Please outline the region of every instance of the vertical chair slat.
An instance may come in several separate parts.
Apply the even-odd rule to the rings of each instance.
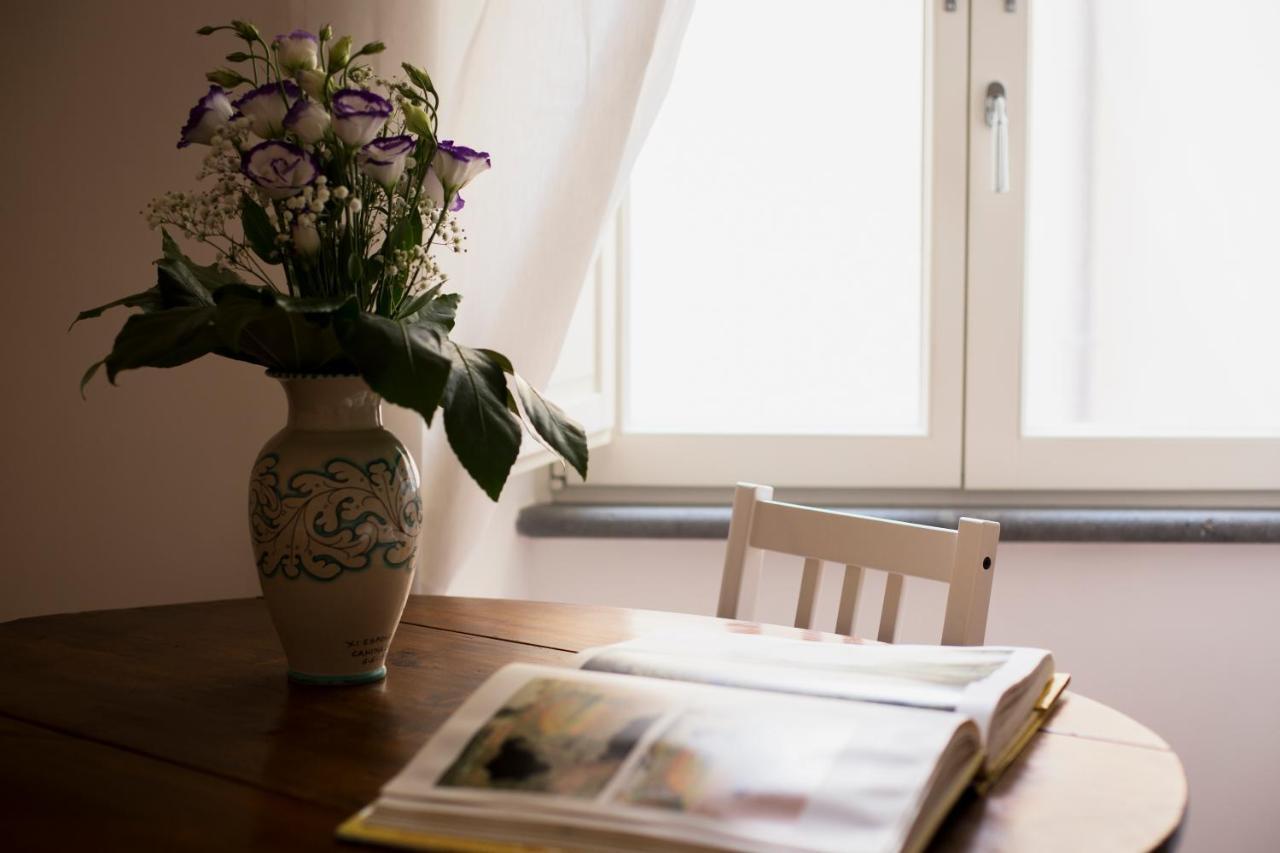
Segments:
[[[896,627],[900,611],[903,583],[903,576],[895,573],[888,573],[886,577],[886,582],[877,637],[880,642],[893,643],[896,637]]]
[[[852,635],[863,574],[863,570],[860,566],[852,565],[846,565],[837,613],[835,632],[844,635]]]
[[[804,564],[795,619],[795,628],[812,628],[813,614],[820,585],[822,566],[822,561],[814,558],[807,558]]]

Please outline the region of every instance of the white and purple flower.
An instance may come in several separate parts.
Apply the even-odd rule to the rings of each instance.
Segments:
[[[452,140],[440,140],[431,165],[446,194],[452,197],[478,175],[491,167],[490,155],[464,146],[454,144]]]
[[[330,127],[331,121],[329,115],[319,103],[305,99],[297,99],[282,120],[283,128],[295,134],[305,144],[314,144],[324,138]]]
[[[360,170],[388,191],[398,182],[406,166],[406,159],[415,147],[415,140],[410,134],[374,139],[362,147],[357,158]]]
[[[370,91],[350,88],[337,91],[331,99],[334,133],[348,146],[361,147],[372,141],[392,113],[392,105],[390,101]]]
[[[437,208],[444,204],[446,194],[441,182],[433,167],[428,168],[423,177],[422,192],[426,197],[432,200]],[[464,207],[465,201],[460,194],[455,193],[449,208],[451,212],[459,211]]]
[[[207,94],[199,100],[191,110],[186,123],[180,132],[179,148],[186,147],[193,143],[208,145],[217,131],[225,127],[233,114],[234,110],[225,90],[216,85],[211,86]]]
[[[271,83],[252,89],[234,103],[235,107],[250,120],[253,133],[264,139],[278,137],[283,134],[283,121],[291,106],[302,94],[294,81],[286,80],[279,83]]]
[[[304,187],[313,183],[319,172],[319,165],[314,156],[299,146],[291,143],[278,141],[265,141],[244,152],[241,163],[241,171],[273,199],[282,199],[298,194]]]
[[[281,67],[291,72],[316,68],[318,63],[319,40],[316,36],[304,30],[297,29],[286,35],[277,35],[271,44],[276,51]]]

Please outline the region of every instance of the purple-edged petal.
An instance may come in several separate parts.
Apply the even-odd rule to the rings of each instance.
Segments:
[[[297,29],[286,35],[277,35],[271,44],[276,51],[281,67],[291,71],[316,68],[318,64],[319,39],[305,30]]]
[[[226,125],[233,114],[234,110],[225,90],[216,85],[210,87],[209,92],[197,102],[190,112],[186,123],[180,132],[180,140],[176,146],[182,148],[194,143],[208,145],[217,131]]]
[[[455,144],[450,140],[441,140],[431,164],[445,190],[450,195],[455,194],[478,175],[491,167],[490,153]]]
[[[393,111],[391,101],[367,90],[357,89],[342,89],[335,93],[330,100],[333,116],[333,127],[336,136],[349,146],[360,147],[372,141]]]
[[[286,113],[282,123],[284,128],[293,133],[305,144],[314,144],[324,138],[330,127],[331,121],[329,115],[319,103],[299,98]]]
[[[423,176],[422,193],[434,202],[437,208],[444,204],[446,193],[433,167],[429,167]],[[455,194],[449,208],[452,213],[461,210],[466,203],[460,194]]]
[[[253,132],[264,139],[278,137],[283,134],[283,121],[290,107],[301,95],[301,91],[293,81],[286,80],[280,83],[271,83],[252,89],[234,103],[239,112],[250,119]]]
[[[372,140],[361,148],[357,159],[361,171],[385,188],[389,189],[397,183],[404,171],[407,157],[413,152],[416,142],[410,134]]]
[[[314,156],[298,145],[280,141],[264,141],[243,153],[241,171],[275,200],[295,195],[304,187],[313,183],[319,172],[319,165]]]

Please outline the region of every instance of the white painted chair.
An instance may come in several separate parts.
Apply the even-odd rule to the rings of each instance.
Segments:
[[[865,568],[882,571],[887,575],[877,639],[883,642],[894,642],[900,608],[904,575],[948,583],[949,587],[941,642],[946,645],[981,645],[984,641],[999,530],[999,523],[961,517],[957,531],[836,512],[772,501],[773,487],[739,483],[736,488],[717,613],[718,617],[751,619],[765,550],[804,557],[803,572],[794,625],[811,629],[824,561],[846,565],[837,614],[836,633],[851,634]]]

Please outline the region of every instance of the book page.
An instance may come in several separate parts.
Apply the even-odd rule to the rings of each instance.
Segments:
[[[752,635],[692,631],[642,638],[582,652],[577,658],[581,669],[677,680],[956,712],[974,718],[985,741],[991,735],[996,712],[1006,694],[1025,692],[1024,685],[1043,669],[1052,674],[1052,658],[1040,649],[846,643]]]
[[[488,838],[564,844],[581,837],[587,847],[652,848],[655,842],[752,850],[900,850],[909,838],[944,760],[963,784],[980,754],[976,728],[958,715],[868,705],[544,667],[512,665],[499,672],[465,703],[400,775],[387,784],[372,817],[384,826],[463,833],[480,831]]]

